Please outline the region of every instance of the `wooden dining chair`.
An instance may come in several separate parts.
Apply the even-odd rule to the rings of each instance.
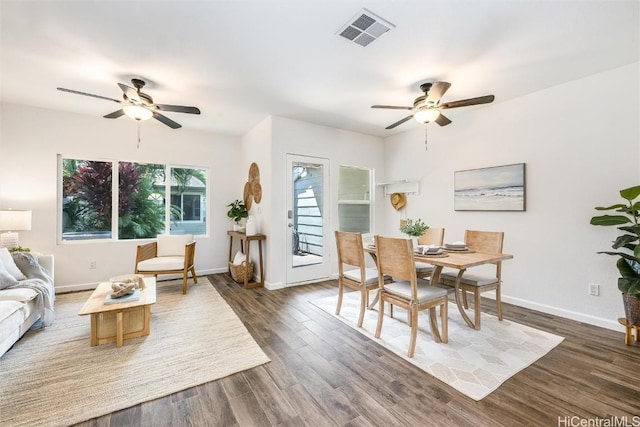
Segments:
[[[424,234],[418,237],[418,245],[435,245],[442,246],[444,238],[444,228],[433,228],[431,227],[426,230]],[[426,278],[430,277],[433,271],[434,267],[430,264],[419,261],[415,263],[417,278]]]
[[[467,292],[472,293],[474,298],[474,321],[476,329],[480,329],[481,310],[480,297],[481,293],[489,291],[495,290],[495,296],[498,319],[503,320],[501,301],[501,262],[495,262],[495,275],[484,275],[465,272],[460,281],[460,288],[462,292],[463,302],[464,307],[468,309]],[[467,247],[470,251],[493,254],[502,253],[503,248],[504,232],[465,230],[465,236],[464,240]],[[443,271],[441,275],[441,281],[446,284],[451,286],[455,286],[457,275],[457,271]]]
[[[344,290],[344,287],[360,291],[361,295],[360,302],[360,309],[357,326],[361,327],[363,322],[365,309],[369,303],[369,292],[378,288],[378,270],[374,268],[367,268],[364,259],[364,250],[362,236],[360,233],[355,233],[335,231],[335,238],[337,247],[338,263],[338,299],[336,309],[336,315],[340,314]],[[345,266],[357,267],[354,269],[345,270]]]
[[[428,280],[417,279],[412,243],[410,239],[387,238],[375,235],[377,258],[377,266],[380,273],[379,280],[379,306],[378,319],[375,337],[380,337],[385,311],[385,302],[401,307],[407,310],[409,314],[411,333],[407,357],[414,356],[418,328],[418,312],[429,308],[429,317],[432,334],[435,341],[444,343],[448,342],[448,308],[447,291],[438,287],[431,286]],[[439,305],[442,325],[440,333],[437,326],[436,309]],[[384,282],[381,275],[389,275],[395,280],[389,284]]]

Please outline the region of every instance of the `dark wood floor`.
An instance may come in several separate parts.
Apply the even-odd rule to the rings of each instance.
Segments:
[[[595,418],[627,417],[628,425],[640,425],[640,345],[626,346],[620,333],[505,304],[503,308],[506,318],[566,337],[564,341],[547,355],[507,381],[497,390],[479,402],[466,397],[313,306],[308,301],[336,293],[336,281],[331,281],[274,291],[260,289],[244,290],[225,274],[209,276],[210,281],[237,313],[255,339],[272,361],[259,367],[79,424],[83,426],[337,426],[537,426],[614,425],[596,423]],[[492,312],[491,301],[486,301],[485,311]]]

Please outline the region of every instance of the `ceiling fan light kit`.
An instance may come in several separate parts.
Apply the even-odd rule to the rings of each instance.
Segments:
[[[383,109],[408,110],[413,113],[388,126],[384,129],[392,129],[413,118],[420,123],[425,123],[435,122],[440,126],[445,126],[451,123],[451,120],[444,116],[440,110],[490,103],[494,101],[494,96],[490,95],[444,103],[444,104],[439,103],[442,97],[452,84],[445,82],[436,82],[432,83],[423,83],[419,88],[425,93],[414,100],[413,107],[405,106],[374,105],[370,108]]]
[[[413,117],[417,122],[425,124],[433,121],[437,119],[441,112],[433,108],[427,108],[418,111],[414,113]]]
[[[135,105],[125,105],[122,109],[127,116],[138,121],[142,121],[150,119],[153,115],[153,112],[147,108]]]

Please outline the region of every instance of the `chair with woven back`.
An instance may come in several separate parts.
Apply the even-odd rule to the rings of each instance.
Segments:
[[[418,237],[418,245],[433,245],[442,246],[444,238],[444,228],[435,228],[429,227],[422,235]],[[433,265],[418,261],[416,264],[416,271],[418,278],[426,278],[430,277],[434,269]]]
[[[160,274],[181,274],[183,279],[182,288],[182,293],[186,295],[187,291],[188,272],[191,272],[194,283],[198,283],[194,265],[195,255],[195,242],[192,234],[186,234],[184,235],[158,235],[156,241],[141,245],[138,245],[137,250],[135,268],[135,274],[153,274],[156,278]]]
[[[462,293],[464,307],[468,309],[467,292],[473,293],[474,298],[474,323],[476,329],[480,329],[481,309],[480,297],[483,292],[495,290],[495,296],[498,320],[503,320],[501,301],[501,262],[495,262],[495,275],[491,274],[490,275],[476,274],[465,272],[460,281],[460,289]],[[502,253],[504,237],[504,232],[469,230],[465,230],[465,235],[464,240],[467,248],[471,251],[483,253],[495,254]],[[442,283],[452,286],[454,286],[458,275],[457,271],[442,271],[441,278]]]
[[[447,290],[435,286],[431,286],[428,280],[416,278],[415,261],[411,239],[387,238],[375,235],[376,244],[377,262],[379,274],[379,303],[378,320],[375,337],[379,338],[381,333],[385,310],[385,302],[406,309],[409,314],[409,324],[411,328],[410,342],[407,354],[410,358],[414,356],[418,327],[418,312],[429,308],[429,316],[431,331],[435,341],[444,343],[448,342],[448,309]],[[441,332],[437,328],[436,307],[440,307],[441,323]],[[382,275],[389,275],[395,280],[389,284],[384,282]]]
[[[335,231],[335,238],[337,247],[338,263],[338,299],[336,309],[336,315],[340,314],[345,287],[359,291],[361,294],[360,309],[357,326],[361,327],[363,322],[365,309],[369,303],[369,292],[378,288],[378,271],[374,268],[367,268],[365,262],[362,235],[358,233]],[[345,266],[357,267],[354,269],[345,270]]]

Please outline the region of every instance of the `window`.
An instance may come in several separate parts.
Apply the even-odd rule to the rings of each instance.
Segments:
[[[206,192],[206,171],[202,169],[178,168],[171,168],[171,234],[206,234],[205,220]]]
[[[112,204],[112,163],[108,162],[67,159],[62,160],[62,220],[63,238],[67,240],[96,239],[111,239],[112,235],[111,230]]]
[[[165,229],[165,207],[163,203],[157,201],[164,199],[165,189],[164,179],[166,166],[158,164],[146,164],[126,162],[118,162],[118,216],[117,220],[118,226],[118,240],[145,238],[154,238],[159,234],[163,234]]]
[[[338,205],[339,229],[342,231],[352,232],[371,233],[371,169],[359,168],[344,166],[340,166],[339,172]]]
[[[206,169],[176,168],[160,164],[149,164],[120,161],[102,161],[62,158],[60,168],[62,191],[61,210],[62,240],[129,239],[153,238],[169,229],[171,234],[206,234]],[[172,179],[166,180],[168,170]],[[112,185],[114,181],[118,183],[117,187]]]

